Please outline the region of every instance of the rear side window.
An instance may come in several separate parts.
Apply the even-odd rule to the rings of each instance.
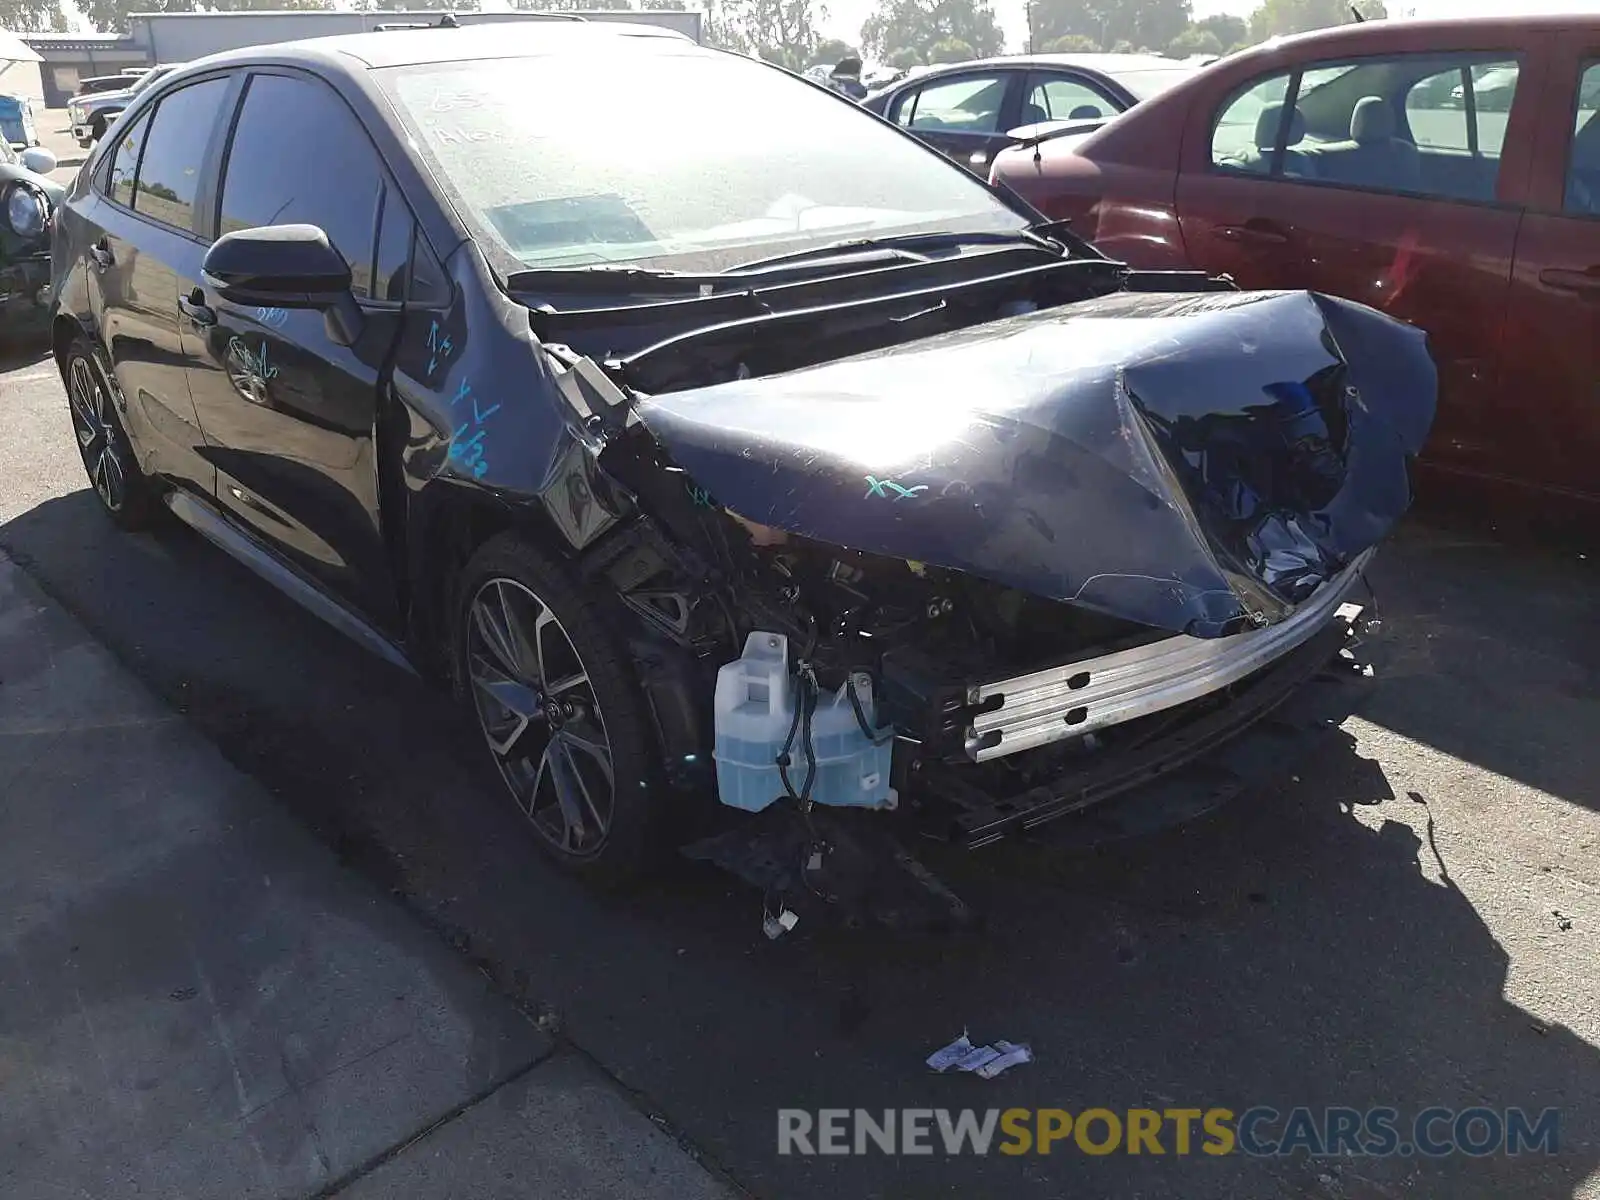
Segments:
[[[1082,81],[1066,77],[1035,74],[1030,76],[1019,123],[1025,125],[1044,121],[1093,120],[1108,117],[1119,111],[1119,107],[1098,91]]]
[[[116,203],[132,208],[139,160],[150,118],[147,114],[142,116],[119,138],[106,179],[106,192]]]
[[[183,87],[160,99],[151,119],[138,165],[133,204],[134,210],[158,222],[185,231],[192,230],[195,200],[201,183],[201,172],[208,145],[228,90],[229,80],[218,78]]]
[[[304,223],[321,227],[351,268],[353,292],[359,297],[370,296],[379,204],[385,173],[369,137],[343,100],[325,84],[306,78],[258,74],[250,80],[228,153],[220,201],[220,233],[273,225]]]
[[[902,102],[896,117],[898,123],[911,129],[927,132],[990,134],[998,131],[1006,90],[1006,79],[1003,75],[989,74],[962,77],[930,84]]]

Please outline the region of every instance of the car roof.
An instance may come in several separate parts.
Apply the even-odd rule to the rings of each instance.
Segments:
[[[640,23],[551,19],[475,22],[455,27],[403,28],[306,39],[227,51],[187,64],[212,66],[264,60],[329,65],[330,60],[346,59],[352,67],[372,69],[406,65],[576,53],[603,54],[616,50],[624,40],[641,47],[655,43],[678,50],[699,47],[685,35],[671,29]]]
[[[925,78],[930,74],[1000,66],[1023,69],[1033,66],[1070,67],[1114,75],[1120,72],[1169,70],[1176,71],[1194,71],[1194,64],[1181,60],[1156,55],[1086,52],[1082,53],[1041,53],[998,56],[926,68],[914,78]]]
[[[1501,16],[1475,16],[1448,18],[1394,18],[1358,22],[1271,39],[1251,48],[1246,52],[1311,44],[1337,46],[1347,42],[1358,45],[1395,39],[1410,42],[1424,40],[1430,35],[1478,31],[1513,37],[1534,32],[1564,31],[1577,27],[1600,29],[1600,12],[1562,7],[1558,4],[1546,7],[1534,4],[1534,11]]]

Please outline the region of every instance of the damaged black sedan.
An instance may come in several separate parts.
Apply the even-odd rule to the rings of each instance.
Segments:
[[[454,685],[470,703],[506,789],[552,854],[582,874],[615,880],[686,838],[697,801],[715,794],[722,813],[842,813],[977,845],[1124,792],[1235,736],[1336,658],[1352,639],[1365,560],[1410,502],[1408,471],[1431,422],[1436,380],[1421,334],[1358,305],[1307,293],[1245,294],[1199,275],[1131,272],[851,103],[774,68],[644,27],[550,24],[390,31],[232,53],[189,64],[143,94],[81,172],[57,222],[54,337],[78,444],[105,509],[128,528],[170,512],[389,660]]]

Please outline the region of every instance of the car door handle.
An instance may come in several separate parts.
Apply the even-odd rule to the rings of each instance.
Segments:
[[[1600,265],[1584,271],[1558,268],[1546,268],[1539,273],[1539,280],[1548,286],[1562,290],[1586,294],[1600,295]]]
[[[113,266],[113,256],[107,239],[102,239],[90,247],[89,253],[97,269],[103,271]]]
[[[1279,229],[1265,225],[1245,224],[1247,225],[1227,225],[1216,227],[1215,235],[1222,240],[1240,243],[1263,245],[1282,245],[1288,242],[1288,234]]]
[[[216,311],[204,303],[204,293],[197,287],[186,297],[180,297],[178,301],[179,309],[188,320],[197,327],[208,327],[216,324],[217,318]]]

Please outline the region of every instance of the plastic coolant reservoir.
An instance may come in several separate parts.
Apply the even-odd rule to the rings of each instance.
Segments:
[[[715,755],[719,798],[725,805],[758,812],[786,794],[777,763],[796,711],[795,676],[790,672],[787,637],[759,630],[748,635],[742,658],[719,668],[714,701]],[[812,718],[812,742],[818,767],[810,795],[814,802],[825,805],[888,808],[895,806],[890,781],[892,742],[878,746],[863,732],[852,710],[847,685],[834,694],[819,694]],[[798,730],[790,754],[789,778],[797,792],[802,788],[808,761]],[[870,677],[857,673],[854,688],[870,727],[878,727]]]

